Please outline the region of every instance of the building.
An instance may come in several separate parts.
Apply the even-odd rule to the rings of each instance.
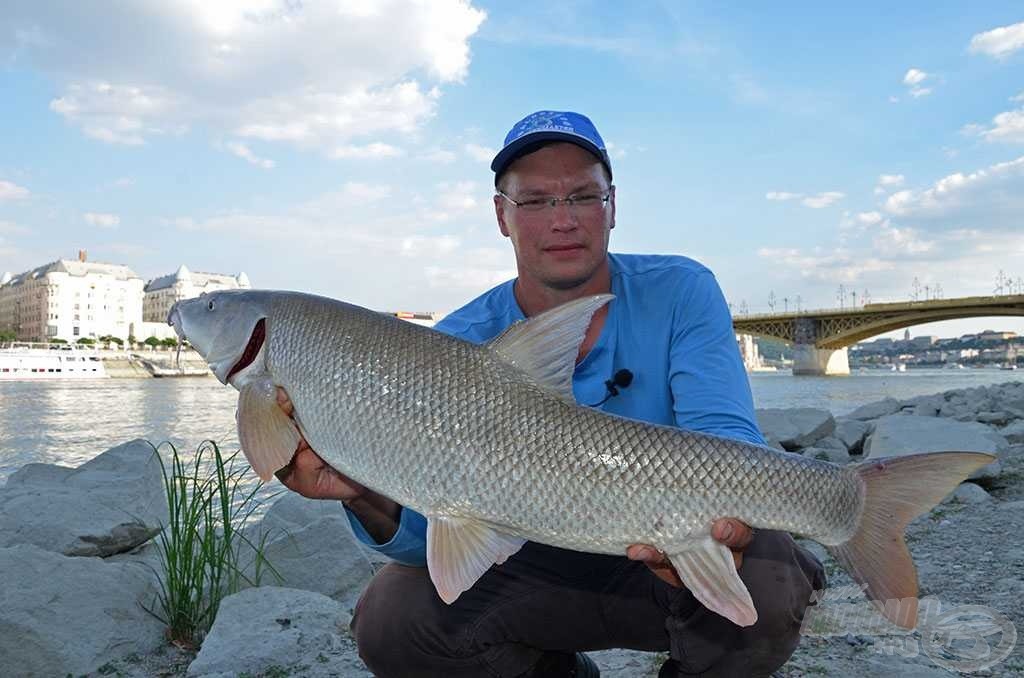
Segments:
[[[96,339],[108,335],[127,340],[133,324],[141,321],[143,280],[126,266],[87,261],[85,251],[80,251],[78,260],[61,259],[17,275],[6,273],[0,279],[0,331],[13,331],[20,341],[47,341],[55,338],[71,342],[84,338]]]
[[[182,264],[175,273],[153,279],[145,285],[142,303],[142,320],[147,323],[166,323],[167,317],[173,304],[179,300],[197,297],[206,292],[229,289],[252,289],[249,280],[244,272],[234,276],[224,274],[192,272]]]

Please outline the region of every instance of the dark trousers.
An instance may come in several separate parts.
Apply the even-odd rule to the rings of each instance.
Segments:
[[[737,676],[766,676],[786,662],[798,645],[800,625],[812,591],[825,588],[824,572],[820,563],[785,533],[759,530],[745,552],[740,572],[759,614],[757,623],[744,629],[699,605],[688,590],[672,587],[654,576],[645,565],[622,557],[568,551],[530,542],[504,564],[492,567],[473,587],[448,606],[438,597],[426,569],[389,564],[376,574],[356,607],[352,627],[362,659],[378,678],[534,676],[546,655],[616,648],[670,652],[672,659],[663,670],[662,675]]]

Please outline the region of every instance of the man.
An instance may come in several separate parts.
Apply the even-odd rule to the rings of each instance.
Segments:
[[[760,619],[744,629],[698,604],[662,553],[640,543],[629,548],[625,557],[579,553],[530,542],[501,566],[495,566],[450,606],[440,600],[425,568],[425,518],[343,477],[323,463],[303,441],[290,465],[278,473],[284,485],[309,497],[341,499],[358,539],[396,560],[374,576],[356,609],[352,625],[362,658],[377,676],[597,676],[596,666],[581,652],[615,647],[671,652],[659,676],[726,676],[767,675],[787,661],[799,639],[799,627],[812,591],[825,585],[821,565],[784,533],[752,530],[739,521],[724,517],[713,525],[713,536],[733,549],[739,573],[750,591]],[[595,314],[580,349],[574,380],[576,400],[619,415],[763,443],[753,417],[752,400],[724,300],[710,270],[687,258],[608,254],[608,240],[615,223],[615,197],[610,161],[603,142],[590,120],[577,113],[542,111],[523,119],[510,131],[493,162],[496,191],[494,204],[500,232],[512,241],[519,277],[487,292],[443,320],[436,329],[475,342],[487,342],[515,322],[585,295],[612,292],[616,298]],[[288,396],[281,390],[278,400],[290,414]]]

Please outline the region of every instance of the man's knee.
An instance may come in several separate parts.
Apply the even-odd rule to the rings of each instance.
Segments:
[[[375,674],[384,676],[401,675],[401,667],[422,666],[432,658],[455,652],[450,643],[453,639],[440,616],[441,603],[425,569],[389,563],[376,574],[357,603],[351,625],[360,656]]]

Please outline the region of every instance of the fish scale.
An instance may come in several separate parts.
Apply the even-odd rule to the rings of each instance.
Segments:
[[[758,616],[728,548],[709,536],[713,520],[734,517],[754,527],[795,532],[824,543],[874,601],[886,601],[882,614],[908,629],[916,622],[917,577],[902,535],[908,523],[943,499],[968,474],[992,461],[991,455],[973,452],[929,453],[844,467],[735,440],[627,419],[575,404],[571,381],[575,358],[592,315],[610,296],[583,297],[515,325],[484,347],[343,302],[299,293],[248,290],[219,292],[176,303],[168,320],[203,355],[218,378],[239,388],[239,438],[252,467],[265,480],[290,462],[302,433],[315,451],[338,472],[427,517],[426,553],[429,572],[441,599],[450,604],[493,565],[502,563],[528,540],[589,552],[623,555],[628,546],[643,542],[663,550],[685,584],[703,605],[742,626],[754,624]],[[285,388],[294,406],[294,422],[276,405],[276,386]]]

